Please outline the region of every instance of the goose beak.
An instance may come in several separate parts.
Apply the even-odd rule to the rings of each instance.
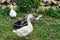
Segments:
[[[42,17],[42,15],[40,15],[34,19],[39,20],[40,17]]]

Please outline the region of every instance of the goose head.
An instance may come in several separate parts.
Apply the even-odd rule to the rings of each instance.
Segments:
[[[42,15],[37,15],[39,16],[35,16],[34,20],[35,18],[35,20],[39,20],[40,17],[42,17]]]
[[[28,14],[27,18],[31,19],[31,18],[35,17],[31,14]]]
[[[39,20],[40,17],[42,17],[42,15],[30,14],[29,13],[28,18],[30,18],[32,21]]]

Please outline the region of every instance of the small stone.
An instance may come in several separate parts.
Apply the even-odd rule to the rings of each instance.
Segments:
[[[46,5],[42,2],[40,2],[41,7],[42,6],[44,6]]]
[[[8,18],[9,17],[5,18],[8,19]]]
[[[34,36],[35,38],[37,37],[35,36]]]
[[[18,18],[20,20],[23,18]]]
[[[28,39],[28,37],[24,38],[27,39]]]

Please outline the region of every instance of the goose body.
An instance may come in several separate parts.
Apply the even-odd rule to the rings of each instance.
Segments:
[[[9,14],[11,18],[12,16],[13,18],[17,16],[17,12],[16,14],[15,10],[13,10],[13,6],[11,4],[11,9]]]
[[[22,37],[26,37],[27,35],[33,31],[33,27],[30,21],[30,16],[32,15],[28,15],[27,21],[28,25],[25,26],[16,30],[13,30],[13,32],[15,32],[18,36]]]
[[[13,32],[15,32],[18,36],[23,37],[25,37],[34,30],[33,29],[32,27],[25,26],[22,28],[20,28],[16,30],[13,30]]]
[[[25,37],[30,34],[33,30],[33,27],[31,23],[30,19],[34,17],[33,16],[32,14],[29,14],[27,18],[27,23],[28,25],[22,27],[16,30],[13,30],[13,32],[17,34],[17,35],[21,37]]]

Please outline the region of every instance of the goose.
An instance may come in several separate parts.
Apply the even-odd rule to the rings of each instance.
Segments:
[[[13,7],[11,3],[10,7],[11,5],[11,9],[9,14],[11,18],[12,17],[13,18],[17,16],[17,12],[16,14],[15,10],[13,10]]]
[[[30,20],[31,18],[35,18],[36,17],[31,14],[28,14],[27,20],[27,24],[29,25],[27,25],[15,30],[14,28],[13,32],[15,33],[19,36],[21,37],[25,37],[30,34],[33,30],[33,27]],[[39,17],[41,17],[40,15]]]

